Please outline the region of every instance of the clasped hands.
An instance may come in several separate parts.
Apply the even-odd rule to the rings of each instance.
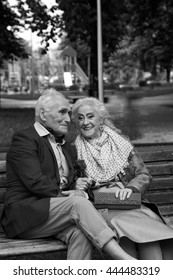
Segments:
[[[86,191],[90,185],[91,180],[89,178],[83,177],[82,178],[78,178],[76,181],[75,189],[74,190],[62,191],[62,194],[68,196],[79,196],[86,197],[88,200],[88,193],[87,195]]]
[[[84,177],[82,178],[78,178],[76,181],[75,189],[74,190],[64,191],[61,193],[68,196],[82,196],[87,198],[88,200],[88,196],[86,192],[91,183],[91,179],[89,178]],[[102,187],[96,191],[107,192],[114,192],[116,198],[118,198],[121,200],[125,200],[125,199],[130,197],[133,191],[130,189],[129,188],[125,188],[117,187],[117,184],[111,184],[111,187],[107,188],[106,187]]]

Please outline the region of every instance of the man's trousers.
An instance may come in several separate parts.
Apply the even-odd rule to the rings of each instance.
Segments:
[[[71,196],[67,197],[58,197],[50,199],[50,204],[49,217],[47,221],[19,235],[20,238],[41,238],[50,236],[54,236],[64,242],[68,245],[68,250],[67,259],[91,259],[92,253],[92,244],[99,249],[102,249],[106,243],[116,236],[114,232],[109,228],[106,222],[103,218],[94,207],[90,201],[85,198],[78,196]]]

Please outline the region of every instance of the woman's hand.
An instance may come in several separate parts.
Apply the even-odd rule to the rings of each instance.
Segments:
[[[126,200],[124,199],[129,198],[133,191],[131,189],[125,188],[123,189],[117,189],[115,192],[115,196],[116,198],[120,198],[120,200]]]

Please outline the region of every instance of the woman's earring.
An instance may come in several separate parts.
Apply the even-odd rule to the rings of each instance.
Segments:
[[[103,132],[103,124],[100,124],[100,131]]]

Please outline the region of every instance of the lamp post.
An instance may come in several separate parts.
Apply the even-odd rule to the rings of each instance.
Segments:
[[[3,71],[0,67],[0,110],[2,106],[2,81]]]
[[[33,58],[33,42],[32,29],[30,29],[30,36],[31,48],[31,52],[30,67],[30,93],[33,99],[34,95],[34,90],[35,92],[34,83],[34,73]]]
[[[98,92],[99,90],[98,95],[99,99],[102,103],[104,101],[103,94],[103,62],[102,45],[102,28],[101,11],[101,0],[97,0],[97,40],[98,58]]]

